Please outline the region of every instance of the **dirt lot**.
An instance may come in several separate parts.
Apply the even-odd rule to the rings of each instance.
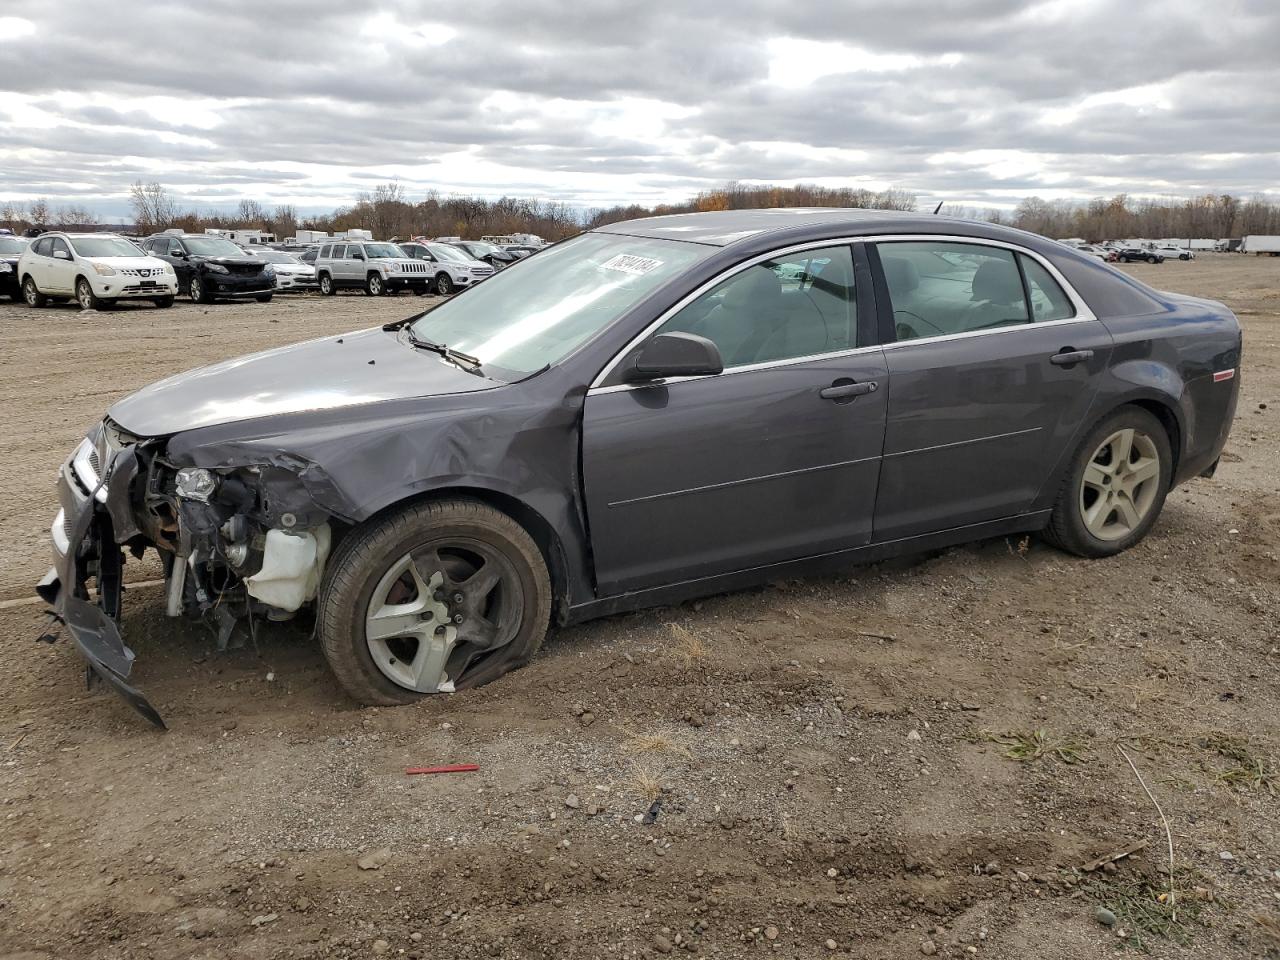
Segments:
[[[81,663],[68,643],[34,643],[45,621],[38,604],[0,606],[0,957],[525,957],[756,956],[1070,958],[1110,956],[1125,943],[1158,956],[1257,956],[1280,949],[1280,635],[1280,483],[1280,260],[1225,256],[1131,269],[1163,287],[1225,300],[1246,329],[1244,397],[1220,474],[1176,490],[1151,537],[1114,560],[1083,562],[1035,542],[996,542],[562,630],[531,666],[484,689],[396,710],[359,709],[343,698],[302,627],[277,627],[254,649],[217,654],[202,629],[165,620],[157,587],[137,587],[126,600],[125,626],[139,657],[134,676],[171,724],[167,734],[151,730],[111,694],[85,694]],[[111,401],[155,378],[209,360],[383,321],[422,303],[347,297],[92,314],[3,304],[0,598],[22,598],[45,567],[56,466]],[[1168,854],[1161,818],[1119,748],[1125,749],[1169,819],[1175,855],[1176,912],[1159,902]],[[477,773],[407,778],[406,765],[479,762]],[[1133,855],[1087,873],[1081,866],[1145,842]],[[1112,928],[1095,919],[1101,905],[1118,915]],[[656,823],[637,822],[658,797]]]

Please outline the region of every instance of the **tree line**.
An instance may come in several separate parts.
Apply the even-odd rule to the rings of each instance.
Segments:
[[[564,202],[512,197],[493,199],[428,192],[421,200],[409,200],[402,183],[385,183],[357,196],[355,202],[322,216],[300,216],[292,205],[265,206],[254,199],[242,199],[232,213],[183,209],[174,194],[161,184],[137,182],[131,186],[130,199],[135,230],[142,235],[173,227],[196,232],[212,227],[263,229],[284,240],[301,228],[331,232],[357,228],[370,229],[378,239],[457,235],[471,240],[484,235],[532,233],[554,241],[597,226],[626,219],[690,212],[781,207],[834,207],[912,211],[918,198],[908,191],[826,187],[809,184],[784,187],[733,182],[700,192],[684,202],[649,206],[633,204],[583,211]],[[1124,195],[1078,202],[1027,197],[1012,211],[993,208],[944,206],[943,213],[1010,225],[1054,238],[1078,237],[1091,241],[1129,238],[1204,237],[1216,239],[1254,234],[1280,234],[1280,204],[1258,197],[1250,199],[1211,194],[1187,199],[1132,198]],[[26,204],[9,202],[0,206],[0,222],[14,230],[92,227],[96,218],[92,211],[80,205],[56,206],[42,198]]]

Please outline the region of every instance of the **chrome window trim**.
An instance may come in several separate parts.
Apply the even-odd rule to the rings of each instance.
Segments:
[[[705,379],[818,360],[881,350],[899,349],[913,345],[1011,332],[1018,330],[1096,321],[1097,317],[1061,272],[1040,253],[1008,241],[948,234],[891,234],[841,237],[805,242],[767,252],[735,265],[707,281],[671,306],[613,356],[588,387],[588,396]],[[793,253],[833,246],[848,246],[855,243],[880,244],[894,242],[944,242],[991,246],[1026,255],[1040,264],[1066,292],[1077,312],[1074,317],[978,330],[858,347],[847,350],[728,368],[720,374],[677,378],[637,384],[624,383],[607,386],[601,385],[627,354],[682,309],[725,280],[760,263]]]

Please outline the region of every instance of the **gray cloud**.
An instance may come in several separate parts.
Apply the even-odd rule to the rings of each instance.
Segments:
[[[583,204],[674,198],[728,179],[889,184],[966,203],[1008,203],[1027,195],[1275,191],[1280,121],[1280,9],[1270,0],[1162,0],[1157,4],[1119,4],[1097,0],[924,0],[708,4],[666,2],[620,5],[609,0],[479,0],[463,5],[393,0],[358,6],[333,0],[277,0],[266,6],[226,0],[167,5],[117,4],[104,29],[102,5],[87,0],[6,0],[4,14],[33,22],[34,36],[0,42],[0,199],[45,196],[120,214],[130,181],[160,179],[195,205],[226,205],[240,195],[325,210],[394,175],[413,193],[432,189],[545,196]],[[792,71],[823,65],[785,85],[770,78],[777,41],[844,45],[793,49]]]

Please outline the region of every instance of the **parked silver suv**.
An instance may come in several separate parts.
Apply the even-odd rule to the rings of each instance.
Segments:
[[[341,288],[361,288],[367,295],[378,296],[410,288],[417,296],[428,292],[432,277],[429,265],[408,256],[395,244],[383,242],[356,241],[340,241],[322,244],[314,264],[317,282],[321,295],[333,295]]]

